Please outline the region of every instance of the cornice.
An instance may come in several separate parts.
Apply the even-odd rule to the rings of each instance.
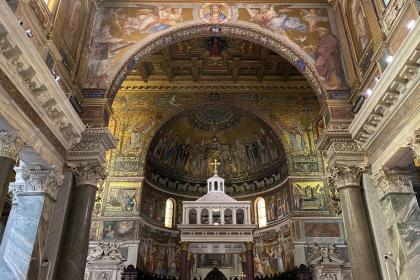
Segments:
[[[54,80],[49,70],[35,48],[35,47],[18,23],[16,18],[5,1],[0,1],[0,64],[3,71],[19,91],[23,97],[43,120],[51,130],[63,146],[67,149],[80,140],[81,134],[85,127],[61,88]]]
[[[270,83],[269,82],[261,83],[203,83],[185,82],[177,84],[178,83],[160,82],[149,82],[147,83],[139,81],[125,81],[119,91],[121,92],[140,91],[144,92],[148,91],[152,92],[167,91],[173,92],[174,91],[180,91],[184,92],[189,91],[247,91],[279,92],[277,91],[286,92],[302,92],[315,93],[307,81],[284,83],[280,82]]]
[[[363,146],[363,148],[368,149],[383,130],[387,123],[391,121],[401,106],[413,95],[419,95],[417,89],[420,76],[420,24],[418,19],[416,26],[409,35],[394,58],[394,62],[387,69],[374,89],[370,97],[368,97],[365,103],[349,127],[349,131],[354,139]]]

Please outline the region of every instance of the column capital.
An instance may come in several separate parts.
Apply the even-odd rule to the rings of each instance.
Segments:
[[[331,178],[331,182],[335,189],[339,190],[343,188],[356,187],[360,187],[360,178],[366,167],[364,164],[358,165],[349,165],[337,163],[329,168],[329,175]]]
[[[412,136],[409,140],[409,145],[413,152],[413,155],[414,163],[416,167],[420,167],[420,129],[418,130],[416,130],[414,136]]]
[[[414,192],[412,185],[412,176],[409,171],[399,170],[390,170],[380,169],[377,173],[371,176],[371,178],[377,188],[378,193],[379,197],[379,200],[381,200],[386,196],[393,193],[402,193],[413,194]]]
[[[14,131],[8,131],[0,130],[0,157],[6,157],[12,159],[12,160],[16,160],[21,148],[24,144],[23,141],[18,132]]]
[[[24,181],[23,187],[20,191],[21,193],[34,192],[44,192],[51,196],[55,199],[57,188],[62,185],[63,180],[64,176],[55,169],[45,169],[38,166],[25,166],[23,170],[22,177]]]
[[[103,183],[107,176],[106,167],[102,165],[77,165],[72,167],[72,169],[75,175],[76,179],[76,185],[80,186],[81,185],[89,185],[97,187],[97,185]]]

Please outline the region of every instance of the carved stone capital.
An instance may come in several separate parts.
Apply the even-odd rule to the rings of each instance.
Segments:
[[[377,188],[379,199],[382,200],[386,196],[393,193],[406,193],[410,194],[414,193],[412,185],[412,177],[410,173],[405,171],[397,170],[388,170],[380,169],[377,173],[371,176],[374,183]]]
[[[12,195],[12,204],[14,204],[18,203],[18,195],[22,192],[25,187],[24,184],[10,184],[8,190]]]
[[[52,197],[55,197],[56,193],[58,187],[62,185],[64,177],[61,173],[58,172],[54,169],[44,169],[40,167],[36,166],[28,166],[23,169],[22,179],[23,179],[25,183],[21,192],[44,192],[48,194]]]
[[[21,148],[23,145],[23,141],[21,137],[19,136],[18,132],[2,131],[0,131],[0,157],[6,157],[11,159],[16,160]]]
[[[420,167],[420,130],[418,130],[414,133],[416,134],[408,140],[410,140],[409,145],[413,152],[413,155],[414,163],[416,167]]]
[[[356,166],[352,166],[341,164],[336,164],[330,168],[329,172],[329,176],[331,176],[331,181],[334,187],[339,191],[344,188],[353,187],[360,187],[360,178],[366,167],[362,165]]]
[[[80,165],[80,166],[73,167],[73,170],[76,177],[76,184],[80,186],[81,185],[89,185],[97,187],[98,184],[102,184],[105,179],[106,179],[107,175],[106,168],[105,166],[95,165],[90,165],[84,166]]]

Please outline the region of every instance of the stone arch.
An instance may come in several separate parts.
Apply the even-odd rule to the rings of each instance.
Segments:
[[[226,36],[246,40],[263,46],[277,53],[286,59],[298,69],[308,81],[314,90],[321,104],[328,95],[323,84],[323,77],[321,77],[315,68],[313,58],[303,51],[297,44],[293,42],[286,36],[263,29],[257,25],[241,21],[234,23],[228,23],[220,25],[214,25],[194,22],[190,23],[180,24],[172,28],[151,35],[137,43],[121,60],[121,65],[116,65],[119,69],[114,76],[106,94],[111,104],[127,75],[146,57],[166,47],[178,42],[198,37],[217,36]]]

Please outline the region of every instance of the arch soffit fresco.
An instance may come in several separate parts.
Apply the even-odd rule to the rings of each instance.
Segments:
[[[119,69],[114,76],[106,94],[111,104],[114,100],[117,93],[128,74],[141,62],[147,57],[158,51],[175,43],[198,37],[217,36],[231,37],[246,40],[258,44],[275,52],[286,59],[300,71],[312,87],[320,103],[323,104],[324,100],[328,98],[327,92],[323,83],[324,78],[320,76],[314,66],[314,59],[286,36],[280,34],[276,34],[255,24],[239,21],[236,23],[228,23],[217,25],[193,22],[194,23],[181,23],[156,34],[152,34],[135,44],[123,57],[120,64],[114,66],[115,69]]]

